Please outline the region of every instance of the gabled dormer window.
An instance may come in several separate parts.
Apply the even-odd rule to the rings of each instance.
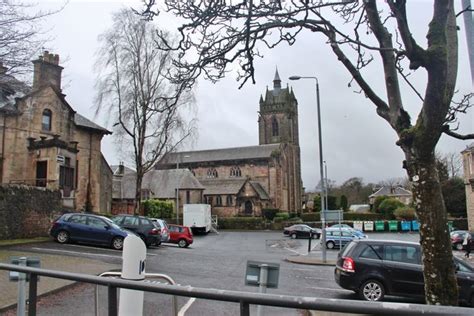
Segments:
[[[52,121],[52,114],[51,110],[47,109],[45,109],[42,114],[42,130],[47,131],[51,131]]]

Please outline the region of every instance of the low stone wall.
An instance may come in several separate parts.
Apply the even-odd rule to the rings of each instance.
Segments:
[[[28,238],[46,236],[53,220],[62,213],[61,195],[59,191],[54,191],[47,189],[18,185],[0,185],[0,239],[7,239]]]

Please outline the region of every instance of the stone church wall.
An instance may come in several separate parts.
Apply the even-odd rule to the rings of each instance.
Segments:
[[[27,186],[5,185],[0,185],[0,239],[15,239],[48,236],[48,231],[51,225],[52,221],[62,213],[61,202],[61,192]]]

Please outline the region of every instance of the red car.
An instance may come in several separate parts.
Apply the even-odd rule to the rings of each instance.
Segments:
[[[191,230],[189,227],[185,226],[170,224],[168,224],[169,234],[169,242],[172,243],[178,244],[179,247],[184,248],[182,247],[187,247],[191,244],[193,243],[193,235]]]

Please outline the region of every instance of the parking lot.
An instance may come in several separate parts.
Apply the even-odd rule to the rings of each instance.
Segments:
[[[307,256],[308,241],[301,239],[294,240],[283,236],[281,232],[264,231],[266,232],[224,232],[202,236],[195,236],[195,242],[188,248],[180,248],[176,245],[168,244],[148,249],[146,272],[167,274],[179,284],[195,287],[257,292],[258,288],[244,285],[244,277],[248,260],[253,260],[281,264],[278,289],[269,289],[267,293],[330,298],[357,299],[352,292],[340,288],[334,281],[332,266],[310,265],[300,265],[289,262],[285,259],[294,256]],[[6,248],[0,251],[12,250],[32,252],[39,256],[51,254],[77,259],[79,265],[82,259],[89,258],[120,269],[121,259],[121,252],[112,249],[73,244],[61,245],[51,241],[43,243],[25,245]],[[95,287],[88,285],[80,285],[60,292],[55,295],[43,298],[38,307],[38,315],[64,315],[74,307],[75,314],[90,315],[94,314]],[[240,312],[238,304],[211,301],[180,297],[178,301],[180,315],[197,315],[201,314],[212,315],[235,315]],[[172,315],[171,298],[165,295],[145,294],[144,315]],[[369,234],[369,238],[406,240],[417,241],[420,237],[414,233],[379,233]],[[302,311],[265,307],[266,315],[300,315]],[[99,300],[100,314],[105,316],[106,294],[105,290],[99,290]],[[318,241],[313,239],[311,256],[318,257],[322,254]],[[327,250],[327,256],[329,260],[337,257],[337,250]],[[404,301],[399,298],[388,298],[389,301]],[[250,312],[255,312],[253,305]]]

